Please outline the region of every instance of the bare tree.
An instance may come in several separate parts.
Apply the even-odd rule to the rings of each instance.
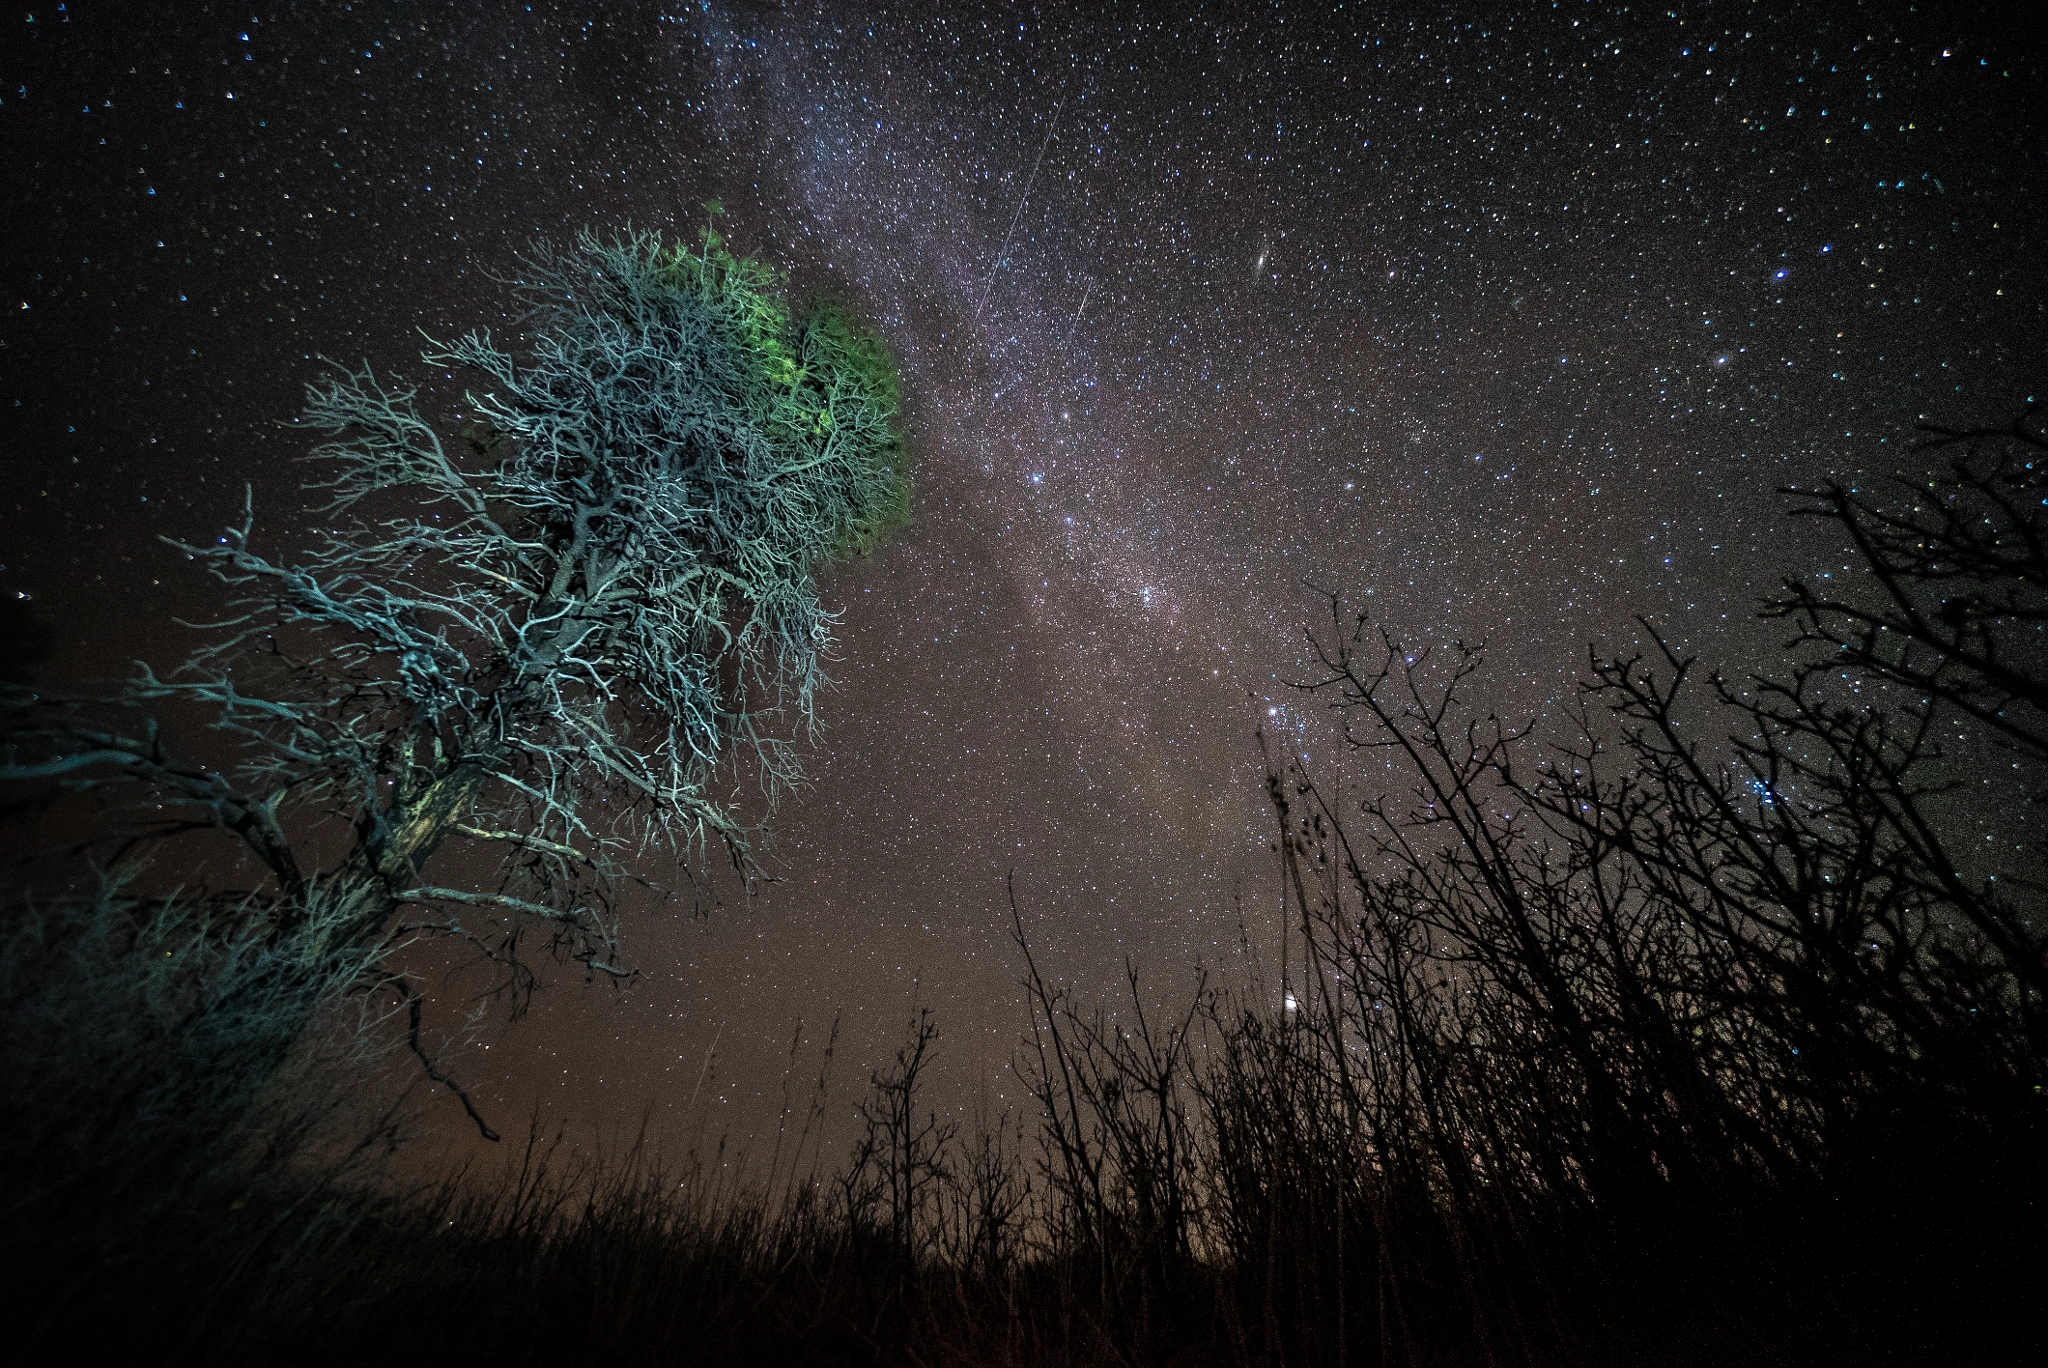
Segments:
[[[311,383],[299,427],[315,432],[316,544],[297,558],[259,549],[251,512],[211,544],[178,544],[233,592],[204,644],[167,675],[145,665],[118,698],[90,700],[8,693],[0,780],[54,780],[68,790],[137,785],[168,815],[141,834],[150,840],[213,827],[234,834],[261,868],[258,884],[235,895],[316,964],[370,950],[367,973],[382,976],[389,949],[418,937],[459,937],[503,965],[520,987],[519,934],[537,921],[589,972],[621,977],[614,897],[629,858],[658,847],[687,862],[717,843],[745,862],[750,832],[712,789],[721,765],[756,773],[770,801],[797,780],[836,619],[820,602],[813,573],[823,561],[866,552],[909,516],[895,370],[878,341],[831,304],[794,315],[775,272],[733,256],[708,226],[696,251],[643,232],[607,239],[585,232],[567,252],[537,244],[511,283],[524,311],[521,355],[479,330],[422,352],[427,365],[476,377],[458,439],[422,412],[415,389],[361,365]],[[162,706],[203,709],[236,753],[223,768],[176,757],[151,716]],[[428,870],[450,841],[486,851],[492,876],[481,889]]]
[[[892,1066],[871,1074],[871,1094],[856,1106],[864,1126],[841,1181],[848,1219],[859,1229],[886,1212],[889,1249],[902,1268],[910,1268],[937,1236],[937,1202],[953,1178],[946,1160],[958,1127],[928,1109],[922,1122],[917,1117],[926,1070],[934,1056],[939,1030],[930,1008],[918,1008]]]

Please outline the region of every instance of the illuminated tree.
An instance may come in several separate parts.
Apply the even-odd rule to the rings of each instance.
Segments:
[[[295,559],[259,548],[250,514],[210,545],[182,545],[232,590],[231,603],[184,665],[161,676],[146,666],[117,700],[57,700],[17,690],[9,697],[0,778],[96,789],[127,780],[164,807],[150,840],[211,827],[236,835],[262,868],[257,886],[205,897],[323,961],[434,934],[465,938],[524,980],[511,950],[535,918],[554,928],[556,946],[595,972],[619,976],[614,893],[629,858],[659,847],[687,862],[716,841],[744,862],[749,832],[712,789],[721,766],[757,775],[770,801],[797,780],[836,619],[820,602],[814,575],[821,563],[868,552],[909,518],[896,372],[878,340],[829,303],[796,315],[774,271],[733,256],[710,228],[694,252],[646,233],[533,248],[513,285],[524,308],[522,355],[503,350],[485,330],[426,348],[427,365],[475,377],[457,437],[422,414],[413,388],[362,365],[311,384],[298,426],[315,431],[316,544]],[[160,706],[203,708],[237,753],[221,768],[173,757],[148,714]],[[430,879],[427,867],[452,841],[489,851],[484,889]]]

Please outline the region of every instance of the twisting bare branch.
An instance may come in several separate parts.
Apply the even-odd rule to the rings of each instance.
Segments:
[[[830,306],[794,315],[773,271],[730,255],[714,237],[694,252],[641,232],[607,240],[586,232],[568,252],[537,244],[514,285],[525,314],[517,357],[481,330],[425,348],[425,363],[477,378],[457,441],[423,415],[419,390],[392,376],[336,364],[309,386],[297,428],[313,432],[314,544],[294,558],[257,549],[252,492],[238,521],[209,543],[171,542],[229,589],[229,601],[181,667],[161,676],[145,664],[122,696],[96,702],[7,694],[0,780],[57,782],[70,791],[133,780],[182,809],[151,837],[211,824],[237,833],[272,874],[267,906],[280,935],[318,922],[335,947],[381,947],[402,903],[462,904],[507,914],[495,941],[452,922],[412,922],[411,934],[456,934],[512,962],[522,920],[550,925],[559,954],[622,981],[615,916],[623,853],[662,847],[681,863],[705,857],[714,841],[745,864],[754,833],[712,793],[721,766],[752,767],[770,803],[804,778],[798,745],[810,738],[837,617],[820,603],[814,572],[832,558],[866,551],[908,516],[895,370],[875,339]],[[171,759],[153,726],[106,726],[99,711],[134,719],[156,704],[199,708],[237,756],[226,772]],[[423,876],[452,835],[509,846],[495,892],[463,892]],[[324,869],[306,842],[323,818],[355,833],[346,856]]]

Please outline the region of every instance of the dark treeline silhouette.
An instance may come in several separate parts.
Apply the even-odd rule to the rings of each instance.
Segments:
[[[62,1219],[30,1199],[44,1176],[10,1174],[10,1215],[35,1210],[39,1260],[9,1259],[7,1299],[29,1345],[69,1356],[82,1326],[149,1325],[154,1357],[313,1363],[407,1353],[499,1361],[1139,1364],[1940,1363],[2033,1343],[2042,1190],[2044,994],[2040,811],[2048,793],[2048,452],[2027,415],[2010,428],[1929,434],[1934,480],[1795,492],[1800,511],[1846,533],[1867,573],[1824,586],[1793,580],[1762,611],[1790,634],[1785,668],[1740,678],[1706,671],[1644,624],[1645,654],[1594,659],[1563,736],[1468,712],[1477,648],[1414,649],[1330,598],[1304,697],[1327,704],[1353,751],[1390,763],[1397,782],[1360,804],[1358,779],[1268,750],[1267,780],[1291,939],[1281,984],[1202,982],[1172,1011],[1128,966],[1128,993],[1098,1005],[1055,987],[1015,917],[1030,1024],[1014,1063],[1031,1105],[966,1127],[938,1118],[921,1089],[941,1037],[929,1012],[870,1084],[852,1153],[838,1166],[803,1159],[825,1096],[823,1080],[791,1162],[750,1187],[712,1154],[667,1170],[645,1149],[579,1163],[536,1132],[514,1180],[400,1195],[278,1161],[243,1135],[182,1204],[144,1227],[109,1221],[89,1197]]]

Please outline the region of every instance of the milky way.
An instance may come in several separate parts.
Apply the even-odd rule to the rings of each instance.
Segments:
[[[846,1100],[920,997],[940,1013],[950,1098],[1001,1102],[1020,1018],[1005,876],[1051,966],[1086,995],[1116,987],[1126,955],[1166,986],[1276,934],[1254,726],[1302,749],[1328,740],[1286,680],[1306,669],[1301,632],[1328,587],[1414,641],[1486,640],[1492,659],[1476,704],[1545,720],[1568,699],[1590,641],[1629,645],[1638,613],[1706,657],[1764,665],[1777,639],[1749,615],[1782,574],[1838,574],[1843,550],[1781,516],[1780,485],[1911,469],[1915,421],[2004,422],[2041,379],[2037,57],[1907,10],[1556,7],[1529,19],[1396,19],[1287,6],[1203,19],[1097,5],[1053,21],[1032,10],[358,4],[140,21],[93,4],[11,11],[0,122],[10,180],[4,366],[17,538],[0,579],[59,626],[53,681],[175,650],[162,619],[204,612],[204,590],[154,536],[202,534],[238,509],[245,480],[282,540],[300,525],[286,418],[319,353],[406,368],[418,334],[509,323],[498,275],[531,237],[634,224],[693,235],[711,198],[734,245],[859,302],[901,357],[919,489],[915,529],[825,584],[845,620],[811,788],[774,814],[773,882],[724,882],[707,916],[681,902],[638,909],[626,931],[642,979],[621,994],[557,974],[526,1022],[489,1025],[462,1064],[487,1106],[607,1128],[642,1115],[746,1133],[773,1118],[788,1040],[845,1017],[836,1075]]]

